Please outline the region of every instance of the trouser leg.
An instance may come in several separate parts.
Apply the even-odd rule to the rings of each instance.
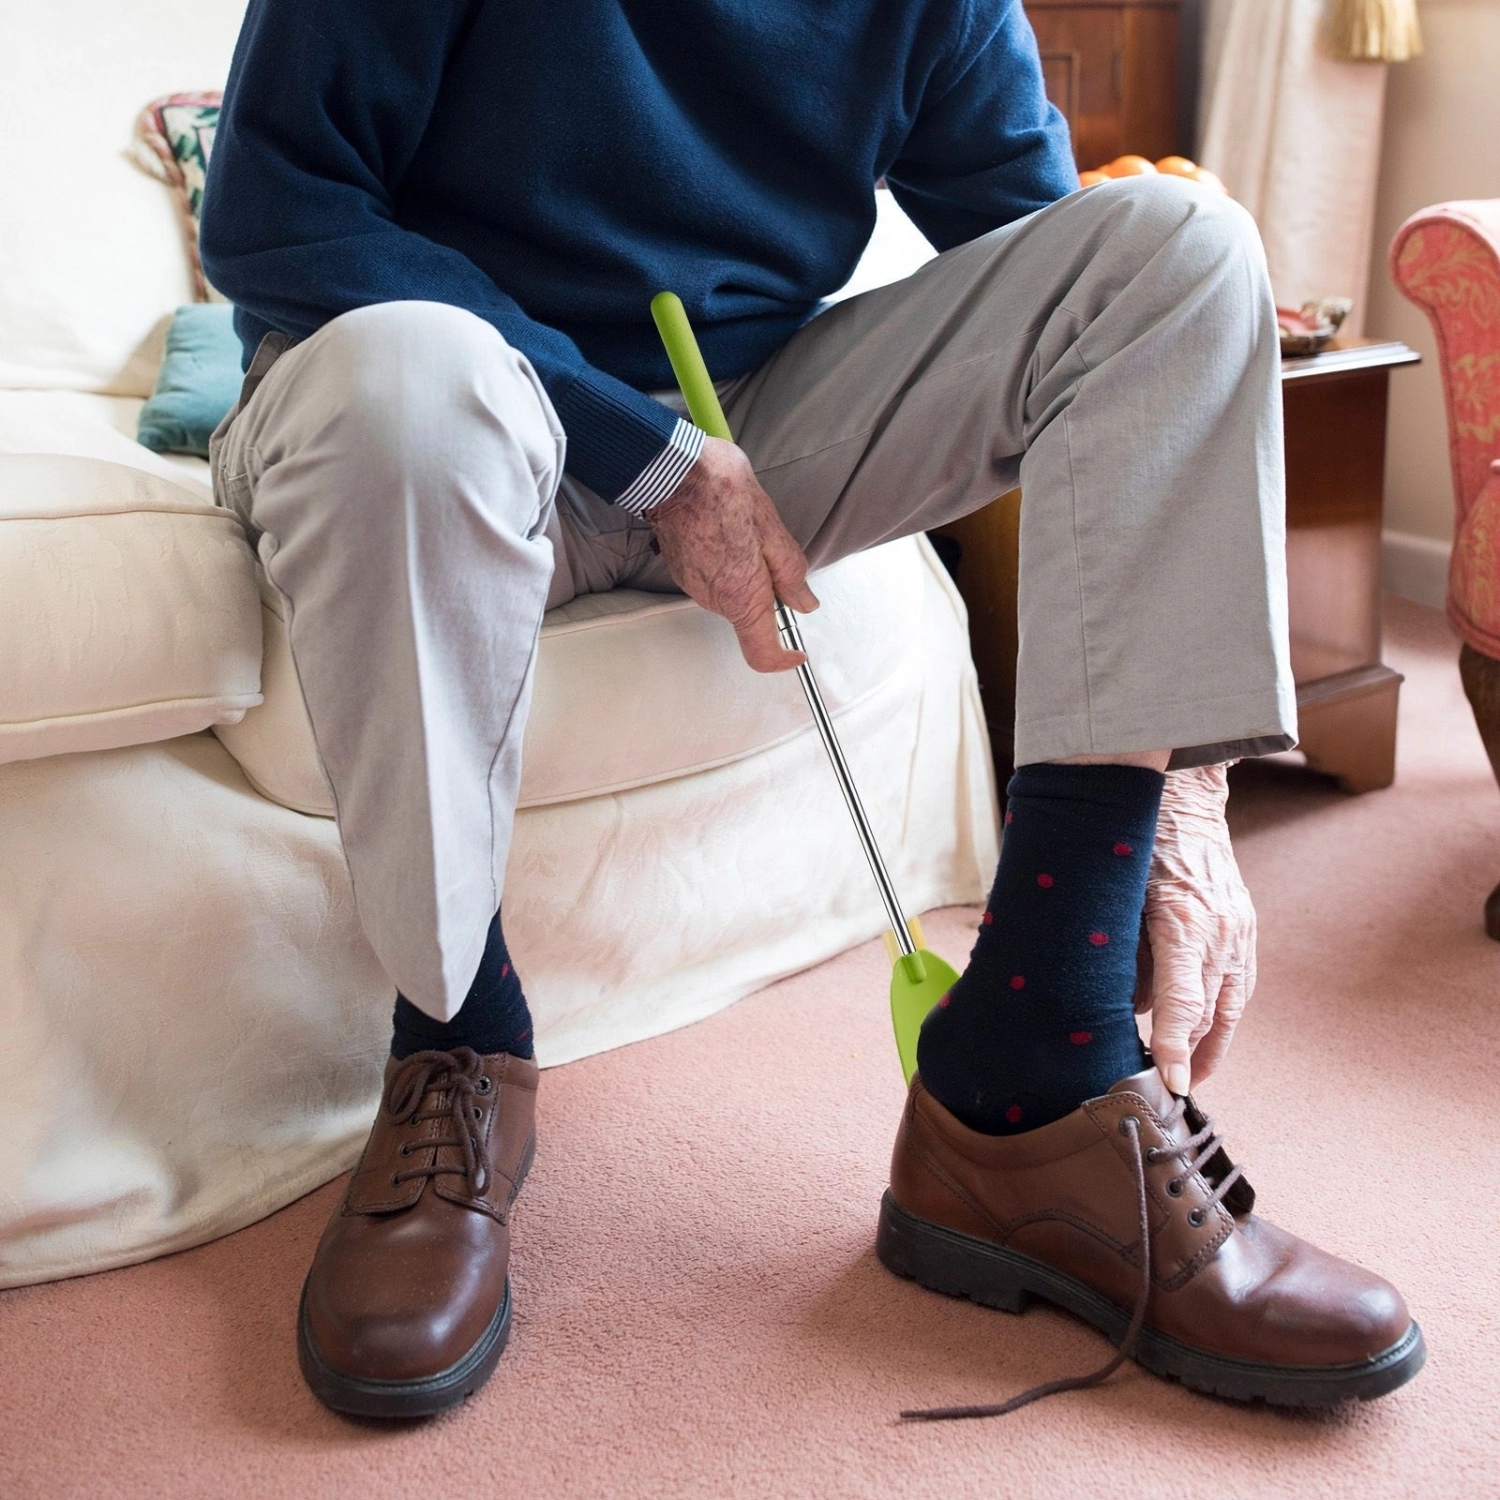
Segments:
[[[278,358],[216,446],[216,472],[222,492],[242,513],[272,581],[287,600],[290,645],[330,786],[362,924],[391,981],[422,1010],[446,1021],[458,1010],[477,968],[500,893],[509,846],[538,632],[554,581],[553,502],[564,458],[561,427],[529,363],[479,318],[435,304],[395,302],[347,313]]]
[[[1233,202],[1172,179],[1135,179],[1080,192],[1018,223],[944,254],[902,282],[852,298],[816,318],[733,394],[727,416],[766,488],[815,567],[865,547],[960,517],[1022,484],[1016,754],[1018,764],[1089,754],[1175,749],[1177,766],[1285,748],[1295,741],[1295,705],[1287,645],[1278,341],[1264,258],[1252,220]],[[663,584],[660,562],[634,582]]]

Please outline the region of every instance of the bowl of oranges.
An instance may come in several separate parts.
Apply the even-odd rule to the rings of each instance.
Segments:
[[[1081,186],[1089,188],[1107,180],[1146,175],[1165,175],[1185,178],[1222,193],[1227,191],[1221,179],[1211,171],[1180,155],[1169,155],[1154,162],[1139,154],[1125,154],[1102,167],[1080,173]]]

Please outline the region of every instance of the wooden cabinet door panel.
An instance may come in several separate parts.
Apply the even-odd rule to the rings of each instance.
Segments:
[[[1121,104],[1125,149],[1155,160],[1178,151],[1179,133],[1178,49],[1179,21],[1177,11],[1159,8],[1133,8],[1124,12],[1125,38],[1121,64],[1123,84]]]
[[[1124,138],[1123,94],[1124,72],[1124,13],[1119,8],[1082,6],[1063,9],[1039,9],[1029,13],[1039,44],[1049,98],[1069,120],[1078,164],[1086,168],[1101,165],[1131,148]]]

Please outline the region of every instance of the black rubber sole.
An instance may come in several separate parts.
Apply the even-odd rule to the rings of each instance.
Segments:
[[[876,1254],[887,1268],[930,1289],[1018,1315],[1037,1298],[1060,1307],[1096,1327],[1118,1347],[1128,1327],[1131,1315],[1085,1284],[1034,1259],[916,1217],[900,1209],[888,1191],[881,1201]],[[1415,1376],[1426,1361],[1426,1347],[1415,1321],[1400,1341],[1370,1359],[1336,1366],[1290,1366],[1229,1358],[1198,1349],[1147,1327],[1141,1330],[1133,1357],[1152,1373],[1177,1380],[1195,1391],[1244,1402],[1258,1401],[1285,1407],[1327,1407],[1353,1399],[1369,1400],[1392,1392]]]

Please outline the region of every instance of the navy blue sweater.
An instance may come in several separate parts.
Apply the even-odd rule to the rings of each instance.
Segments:
[[[763,363],[850,274],[874,224],[873,182],[884,174],[905,209],[939,250],[965,241],[1044,206],[1077,186],[1064,121],[1045,99],[1034,38],[1019,0],[251,0],[230,74],[203,205],[201,249],[208,278],[232,301],[247,356],[269,328],[304,337],[341,312],[375,302],[417,299],[460,305],[486,320],[532,361],[567,431],[569,471],[613,500],[661,453],[676,417],[644,392],[674,384],[648,312],[651,295],[666,287],[681,294],[715,377],[735,376]]]

